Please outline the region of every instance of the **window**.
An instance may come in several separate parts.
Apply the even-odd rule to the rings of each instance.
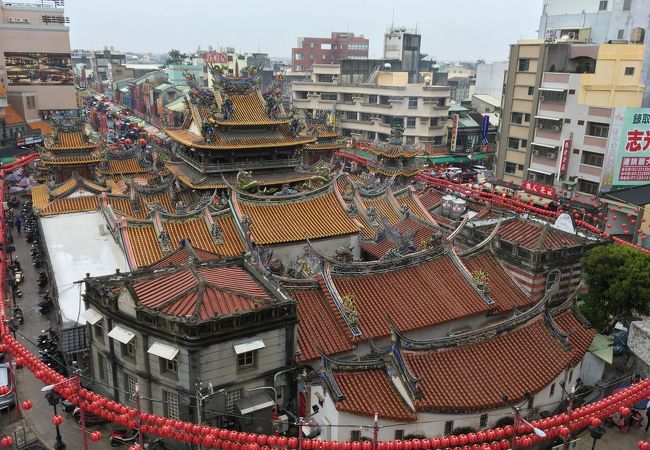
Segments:
[[[519,147],[519,139],[517,138],[508,137],[507,147],[513,149],[518,149]]]
[[[561,131],[561,123],[562,125],[561,119],[556,120],[552,119],[536,118],[536,128],[546,130],[557,132]]]
[[[353,441],[360,441],[361,436],[360,433],[361,433],[360,430],[352,430],[350,434],[350,440]]]
[[[322,93],[321,94],[321,100],[331,101],[335,101],[339,98],[338,97],[336,93],[328,93],[324,92]]]
[[[103,319],[101,319],[94,325],[93,326],[93,333],[95,340],[99,343],[104,343],[103,323]]]
[[[136,355],[136,339],[135,337],[132,339],[126,344],[121,344],[121,350],[122,356],[125,356],[130,358],[135,359]]]
[[[413,136],[407,136],[406,139],[406,144],[415,144],[415,137]]]
[[[602,167],[604,160],[604,155],[595,152],[583,151],[581,158],[581,163],[587,165]]]
[[[404,436],[404,430],[402,429],[396,429],[395,432],[394,437],[395,435],[395,440],[403,440]]]
[[[241,353],[237,355],[238,361],[238,369],[245,369],[255,367],[256,363],[257,350],[252,350],[252,351]]]
[[[98,375],[100,379],[104,381],[108,381],[108,364],[107,360],[105,356],[101,354],[97,354],[98,368]]]
[[[27,97],[26,98],[27,108],[30,109],[34,109],[36,108],[36,104],[35,97],[33,96],[29,96]]]
[[[528,59],[519,59],[518,64],[518,71],[529,71],[530,64],[530,60]]]
[[[434,127],[439,125],[439,118],[430,118],[429,125],[429,126]]]
[[[543,91],[540,97],[540,101],[552,103],[560,103],[564,104],[566,101],[566,91],[559,92],[553,91]]]
[[[241,390],[234,390],[232,391],[228,391],[225,396],[225,412],[231,414],[235,412],[236,403],[241,397]]]
[[[520,143],[520,147],[522,148],[526,148],[527,146],[527,140],[525,139],[521,139]]]
[[[322,55],[321,55],[323,60],[325,60],[327,57],[328,56],[324,54]]]
[[[376,138],[376,132],[370,132],[370,130],[367,134],[367,139],[370,140],[375,140]]]
[[[418,104],[418,97],[409,97],[409,101],[408,106],[410,108],[417,108]]]
[[[361,113],[361,120],[364,121],[371,121],[371,114],[369,113]]]
[[[599,11],[605,11],[607,10],[607,6],[608,2],[607,0],[601,0],[599,3]]]
[[[608,134],[609,124],[592,122],[587,122],[587,127],[586,134],[590,136],[605,138],[608,138]]]
[[[599,189],[599,183],[595,182],[588,181],[583,179],[580,179],[577,186],[577,190],[584,193],[592,195],[598,195]]]
[[[554,396],[555,390],[555,383],[553,383],[550,388],[549,397],[550,398],[552,398]]]
[[[381,105],[389,105],[390,96],[380,96],[379,100]]]
[[[626,67],[625,70],[624,74],[627,76],[635,75],[634,74],[634,67]]]
[[[631,9],[632,0],[624,0],[623,6],[623,10],[626,11],[630,11]]]
[[[177,394],[166,391],[163,391],[163,402],[164,400],[163,408],[163,412],[165,416],[169,418],[178,420],[180,417],[179,399],[179,395]]]
[[[553,271],[548,274],[547,277],[545,286],[545,290],[548,291],[554,284],[557,280],[558,276],[559,275],[557,271]]]
[[[445,422],[444,431],[444,435],[451,435],[453,431],[453,427],[454,423],[453,421],[447,421]]]
[[[532,96],[533,94],[534,96],[534,87],[530,86],[528,88],[528,95]]]
[[[342,94],[342,101],[345,102],[351,102],[353,101],[352,94],[350,93],[346,93]]]
[[[407,126],[408,128],[412,128],[416,126],[416,117],[407,117]]]
[[[617,35],[617,39],[623,39],[624,34],[624,30],[623,29],[619,29]]]
[[[347,112],[346,113],[346,119],[349,120],[357,120],[357,112],[353,112],[349,111]]]
[[[488,414],[483,414],[480,416],[479,423],[479,428],[481,428],[482,429],[487,427],[488,425]]]
[[[518,124],[522,124],[523,120],[523,114],[518,112],[512,112],[511,115],[511,122],[514,123]]]
[[[368,98],[368,103],[373,104],[377,104],[378,100],[378,97],[375,95],[369,95]]]
[[[132,401],[135,397],[136,390],[137,378],[128,374],[125,374],[125,389],[126,393],[125,393],[127,402],[128,401]]]
[[[507,162],[506,160],[505,167],[505,172],[509,174],[515,174],[516,172],[516,164],[512,162]]]
[[[530,122],[531,116],[530,114],[524,114],[524,122],[528,123]]]
[[[178,371],[178,363],[176,358],[169,360],[165,358],[160,358],[161,369],[161,373],[172,374],[176,375]]]
[[[303,66],[301,65],[297,65],[296,68],[297,71],[303,71]]]
[[[302,61],[303,59],[303,54],[301,53],[296,53],[295,56],[295,60],[298,61]]]

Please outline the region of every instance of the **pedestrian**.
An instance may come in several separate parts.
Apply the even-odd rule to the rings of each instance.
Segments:
[[[21,232],[21,230],[22,222],[20,216],[16,216],[15,221],[14,223],[18,234],[22,233]]]

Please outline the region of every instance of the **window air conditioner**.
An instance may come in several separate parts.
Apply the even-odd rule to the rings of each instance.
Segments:
[[[24,23],[28,23],[29,24],[30,23],[30,19],[24,19],[23,21]]]
[[[557,155],[556,153],[552,152],[551,152],[547,154],[548,158],[552,159],[556,159]]]
[[[542,94],[542,96],[539,96],[539,101],[543,102],[544,100],[545,102],[545,98]]]
[[[562,197],[565,199],[572,199],[573,197],[573,193],[574,192],[565,190],[563,191],[562,192]]]
[[[544,126],[540,123],[537,123],[536,128],[538,129],[542,129],[543,127]]]
[[[8,18],[8,22],[10,23],[14,23],[15,21],[15,19],[13,18]]]
[[[557,125],[553,127],[553,130],[556,131],[560,131],[561,127]]]

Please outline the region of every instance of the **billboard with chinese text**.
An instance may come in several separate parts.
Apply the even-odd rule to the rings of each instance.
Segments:
[[[609,132],[609,146],[604,163],[602,180],[605,190],[612,187],[641,185],[650,183],[650,108],[616,108]]]
[[[43,53],[21,52],[6,52],[4,53],[7,76],[9,85],[74,85],[74,80],[70,53]]]

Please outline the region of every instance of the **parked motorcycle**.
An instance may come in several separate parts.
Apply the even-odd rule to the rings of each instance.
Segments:
[[[45,314],[49,313],[49,312],[53,306],[53,299],[49,296],[45,296],[41,297],[41,299],[38,304],[40,314]]]
[[[139,434],[139,430],[136,428],[131,431],[121,428],[113,430],[110,434],[110,444],[113,448],[123,444],[135,444],[138,440]]]

